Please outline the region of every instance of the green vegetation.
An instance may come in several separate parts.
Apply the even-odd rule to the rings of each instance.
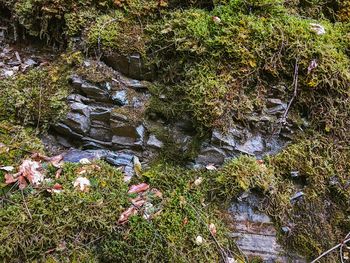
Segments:
[[[228,202],[243,191],[252,191],[265,195],[267,202],[265,212],[273,218],[278,230],[285,226],[291,228],[289,233],[279,232],[279,238],[285,246],[300,253],[309,259],[338,243],[346,234],[350,226],[349,193],[350,149],[347,145],[350,138],[350,28],[349,19],[350,1],[304,0],[142,1],[68,1],[0,0],[0,6],[6,6],[29,34],[69,45],[69,37],[82,36],[83,49],[90,54],[115,53],[126,55],[136,52],[141,54],[145,63],[154,67],[157,73],[150,90],[153,96],[147,112],[157,114],[167,120],[191,119],[200,135],[215,128],[224,130],[233,123],[245,123],[251,114],[265,112],[268,98],[278,98],[286,102],[291,100],[297,79],[297,94],[287,118],[298,129],[302,121],[308,123],[308,128],[296,134],[292,143],[278,155],[267,157],[262,164],[250,157],[242,156],[227,163],[217,171],[189,170],[169,164],[153,164],[140,180],[145,180],[163,192],[162,211],[158,217],[148,221],[139,216],[132,217],[127,225],[120,227],[116,223],[121,212],[128,208],[127,187],[122,181],[121,173],[103,163],[98,163],[102,170],[87,174],[94,184],[90,192],[82,194],[73,189],[72,182],[81,166],[68,164],[64,167],[62,177],[58,180],[66,191],[52,195],[37,189],[26,189],[24,195],[32,220],[25,208],[21,192],[1,185],[1,240],[4,245],[0,250],[0,259],[18,261],[40,259],[51,261],[70,260],[90,261],[122,259],[126,261],[161,261],[165,258],[179,262],[200,261],[217,262],[220,255],[205,225],[198,217],[198,209],[206,224],[213,221],[218,229],[218,239],[222,245],[234,250],[219,212],[223,207],[217,204]],[[67,77],[73,64],[82,60],[81,52],[65,56],[68,67],[59,63],[36,69],[12,79],[0,82],[0,143],[0,165],[16,165],[32,150],[41,152],[42,148],[30,129],[12,125],[14,122],[44,127],[57,120],[65,110],[64,99],[69,91]],[[78,68],[79,74],[96,83],[110,77],[110,73]],[[199,247],[194,241],[197,235],[203,236],[205,243]],[[305,195],[291,203],[291,197],[301,190]],[[316,34],[313,23],[324,28],[325,34]],[[194,181],[202,177],[202,183],[195,188]],[[167,156],[176,159],[177,152],[173,151]],[[328,259],[334,262],[338,259],[332,254]],[[290,172],[297,172],[299,177],[293,178]],[[4,174],[0,172],[1,182]],[[9,118],[12,122],[2,121]]]
[[[11,79],[0,81],[0,90],[1,94],[0,101],[0,120],[6,120],[11,119],[26,125],[33,125],[44,128],[55,122],[67,111],[65,99],[69,95],[70,89],[68,82],[68,76],[69,72],[66,66],[59,64],[54,64],[43,68],[32,69],[28,73],[19,75]]]

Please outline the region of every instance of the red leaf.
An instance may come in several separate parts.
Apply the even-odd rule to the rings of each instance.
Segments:
[[[135,207],[139,208],[144,205],[144,203],[147,201],[145,200],[141,197],[137,197],[135,198],[130,200],[134,206],[137,206]]]
[[[137,213],[137,209],[133,206],[130,207],[125,211],[121,214],[118,220],[118,224],[123,224],[127,222],[130,216],[136,215]]]
[[[63,189],[62,185],[61,185],[57,183],[52,187],[52,188],[56,190],[62,190]]]
[[[19,189],[23,190],[28,184],[28,183],[25,178],[24,176],[19,176],[18,181],[19,185]]]
[[[143,183],[136,185],[132,185],[129,190],[128,193],[130,194],[143,192],[149,189],[149,185],[145,183]]]
[[[5,184],[9,184],[14,183],[18,181],[18,178],[14,178],[14,176],[10,174],[5,174]]]

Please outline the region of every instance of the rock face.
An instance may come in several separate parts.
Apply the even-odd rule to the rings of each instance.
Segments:
[[[264,262],[291,262],[302,263],[306,261],[296,255],[287,254],[277,242],[276,231],[270,218],[263,213],[257,212],[262,203],[263,200],[252,194],[248,194],[244,193],[240,199],[240,201],[233,203],[229,210],[229,211],[232,216],[232,228],[234,229],[230,236],[236,239],[236,243],[244,254],[249,257],[257,256],[264,260]]]
[[[127,78],[120,73],[112,70],[102,63],[100,63],[101,70],[108,70],[113,77],[111,81],[101,82],[96,82],[88,81],[77,75],[71,76],[71,84],[74,89],[73,92],[67,99],[70,110],[64,119],[54,127],[57,133],[72,139],[85,149],[107,149],[115,151],[127,151],[132,152],[141,157],[150,157],[165,144],[145,128],[145,109],[150,96],[147,88],[148,82]],[[92,63],[86,61],[85,66],[89,68]]]
[[[184,120],[171,124],[163,122],[156,118],[151,121],[146,116],[145,111],[151,95],[148,91],[149,82],[140,80],[128,78],[121,73],[112,69],[103,63],[94,61],[85,61],[84,65],[89,73],[91,65],[98,63],[99,71],[108,73],[109,78],[105,81],[89,81],[78,75],[72,75],[71,80],[74,91],[67,99],[70,109],[65,119],[56,125],[55,129],[58,133],[74,139],[85,149],[107,149],[116,151],[127,150],[133,152],[142,158],[150,158],[158,153],[165,144],[156,134],[160,131],[173,141],[184,154],[190,149],[193,138],[193,127]],[[273,97],[278,97],[278,93],[283,92],[283,87],[271,88],[272,91],[265,110],[259,113],[254,112],[248,119],[249,123],[244,126],[237,124],[231,126],[225,134],[216,129],[212,133],[211,138],[203,142],[195,162],[199,166],[210,164],[221,165],[226,160],[244,154],[255,156],[260,158],[267,154],[273,154],[279,151],[286,143],[292,131],[288,126],[279,124],[288,104]]]
[[[116,53],[111,53],[107,54],[102,58],[105,63],[109,66],[125,75],[129,76],[131,78],[141,80],[141,79],[145,79],[149,80],[153,78],[153,70],[149,68],[146,68],[143,62],[140,54],[136,53],[126,56]]]
[[[207,163],[222,164],[226,159],[230,159],[241,154],[245,154],[261,158],[265,155],[270,154],[275,154],[283,148],[290,139],[293,132],[292,125],[288,123],[283,123],[283,116],[287,108],[287,104],[278,99],[272,98],[280,96],[277,94],[281,92],[281,87],[272,88],[271,98],[267,99],[266,109],[259,113],[253,112],[247,119],[247,124],[243,125],[236,123],[231,125],[231,127],[224,133],[218,130],[214,130],[210,139],[202,144],[201,150],[196,162],[201,165]]]

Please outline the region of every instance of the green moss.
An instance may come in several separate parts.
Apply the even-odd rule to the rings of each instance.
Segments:
[[[340,143],[330,138],[316,134],[305,138],[299,138],[299,142],[288,147],[275,157],[270,157],[268,163],[267,167],[273,168],[278,178],[282,179],[271,193],[270,200],[269,212],[276,221],[277,227],[287,226],[291,228],[291,232],[287,234],[281,234],[280,236],[285,245],[303,254],[308,258],[313,258],[325,250],[334,245],[346,235],[349,224],[349,212],[348,207],[349,193],[346,189],[346,183],[349,177],[349,161],[350,152],[348,148],[342,147]],[[293,204],[289,200],[298,190],[298,180],[304,183],[304,197]],[[297,171],[299,174],[298,178],[292,180],[291,175],[291,171]],[[330,255],[329,260],[337,260],[335,255]]]
[[[123,182],[123,176],[119,171],[102,162],[98,162],[99,169],[84,167],[88,172],[83,175],[91,180],[92,186],[89,192],[83,193],[73,189],[72,181],[78,176],[78,172],[82,170],[81,165],[66,164],[63,168],[63,173],[59,179],[54,179],[54,172],[46,175],[54,180],[48,186],[57,182],[63,186],[63,193],[51,195],[42,191],[28,188],[24,193],[24,197],[32,218],[31,219],[23,204],[23,199],[20,192],[12,191],[6,194],[7,202],[3,203],[0,214],[2,230],[0,239],[7,242],[0,250],[0,258],[7,261],[26,260],[43,260],[51,258],[58,260],[83,260],[89,256],[93,259],[108,261],[120,260],[124,262],[136,261],[141,262],[166,262],[170,259],[179,262],[189,262],[197,260],[219,261],[221,257],[216,244],[207,228],[210,223],[215,224],[217,231],[216,238],[222,247],[234,249],[233,241],[226,236],[227,230],[218,215],[219,211],[215,205],[203,206],[204,199],[207,194],[201,187],[189,187],[193,183],[194,173],[188,173],[184,169],[171,167],[156,167],[148,171],[146,175],[151,186],[159,188],[163,194],[163,199],[159,202],[153,201],[154,206],[161,206],[161,213],[149,222],[140,216],[135,216],[130,219],[129,223],[120,227],[116,223],[120,214],[130,205],[128,201],[127,187]],[[203,245],[198,245],[194,242],[199,234],[204,240]],[[179,172],[184,173],[179,178]]]
[[[295,64],[299,66],[298,80],[300,92],[297,109],[304,109],[309,105],[319,105],[309,112],[311,119],[314,113],[324,119],[331,119],[326,116],[330,110],[330,105],[325,103],[324,98],[328,92],[331,101],[335,98],[346,103],[349,92],[349,65],[348,48],[344,38],[344,27],[340,24],[332,24],[327,21],[320,22],[325,28],[326,34],[319,36],[312,31],[311,24],[316,21],[288,15],[281,5],[276,3],[281,12],[264,14],[259,12],[253,12],[249,14],[240,9],[239,1],[233,1],[228,4],[216,7],[211,12],[195,9],[173,12],[161,22],[151,25],[146,30],[150,36],[149,55],[157,64],[160,71],[159,84],[152,90],[156,94],[166,93],[167,101],[154,101],[155,112],[163,111],[168,118],[175,118],[184,112],[189,114],[199,127],[210,128],[216,127],[223,128],[232,121],[244,121],[252,112],[261,111],[266,107],[266,95],[271,93],[271,83],[288,86],[292,84]],[[318,67],[309,74],[307,69],[313,59],[317,60]],[[279,95],[281,99],[289,100],[293,91],[291,86],[286,93]],[[181,99],[179,107],[171,102],[178,101],[179,95]],[[212,16],[220,17],[220,22],[214,22]]]
[[[21,160],[21,159],[29,154],[33,151],[38,152],[43,152],[43,147],[40,141],[36,136],[36,133],[30,128],[25,128],[21,126],[15,125],[8,121],[0,121],[0,165],[11,165],[18,164]],[[3,178],[0,176],[1,180]]]
[[[145,43],[146,39],[143,34],[143,30],[140,24],[135,21],[129,19],[129,17],[125,17],[122,13],[116,12],[115,16],[104,15],[98,18],[95,24],[91,26],[87,33],[87,45],[90,46],[107,51],[109,50],[121,52],[120,53],[126,55],[136,52],[141,54],[145,54]]]
[[[65,100],[71,90],[68,84],[68,73],[66,66],[62,66],[61,64],[54,64],[44,68],[32,69],[28,73],[19,75],[11,79],[0,82],[0,89],[2,95],[0,99],[0,110],[2,119],[14,118],[18,121],[25,125],[35,125],[39,127],[47,128],[50,124],[54,123],[66,112],[67,108]]]

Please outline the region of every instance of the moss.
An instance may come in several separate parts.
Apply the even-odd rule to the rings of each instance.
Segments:
[[[159,64],[160,74],[158,79],[161,83],[152,89],[155,94],[166,93],[166,101],[155,100],[154,107],[156,112],[163,111],[168,118],[175,118],[184,112],[189,114],[198,125],[206,128],[223,127],[231,122],[244,120],[254,111],[262,111],[266,106],[266,95],[271,93],[271,83],[289,86],[293,82],[294,64],[298,63],[299,69],[298,80],[301,93],[298,97],[299,110],[311,105],[319,105],[318,109],[310,112],[310,119],[314,113],[327,120],[326,115],[330,110],[330,105],[325,105],[323,97],[329,94],[332,101],[335,96],[346,104],[348,94],[349,72],[349,59],[347,55],[347,45],[344,39],[344,27],[338,24],[334,25],[326,21],[321,22],[327,33],[323,36],[318,36],[311,29],[310,24],[316,21],[287,15],[281,6],[277,4],[282,11],[278,13],[249,13],[237,10],[241,5],[235,1],[229,4],[216,7],[211,12],[193,9],[171,13],[164,22],[152,25],[146,30],[150,36],[150,57]],[[317,59],[318,67],[309,75],[307,69],[313,59]],[[279,94],[281,99],[288,100],[293,92],[290,87],[287,93]],[[220,23],[213,22],[212,16],[220,17]],[[176,101],[181,98],[179,107],[171,102]]]
[[[298,143],[291,145],[275,157],[270,157],[268,163],[267,167],[273,168],[278,178],[283,179],[275,186],[275,190],[271,192],[270,201],[269,212],[274,218],[278,227],[287,226],[291,228],[291,232],[287,234],[281,233],[280,236],[286,246],[298,251],[310,259],[315,257],[323,251],[334,245],[346,235],[349,222],[348,198],[349,193],[346,189],[346,184],[348,176],[349,165],[348,161],[350,152],[348,148],[344,148],[338,142],[319,134],[315,134],[305,138],[299,138]],[[299,191],[303,191],[304,197],[293,203],[288,200],[298,191],[298,182],[304,184],[303,190],[299,188]],[[291,171],[296,171],[300,174],[294,181],[291,177]],[[337,260],[335,256],[331,254],[328,259]]]
[[[54,179],[54,172],[48,174],[54,181],[48,185],[58,182],[63,186],[63,193],[50,195],[39,189],[26,189],[24,197],[32,218],[30,218],[23,205],[23,199],[20,192],[12,191],[6,195],[7,202],[3,203],[0,214],[2,229],[0,239],[7,242],[0,250],[0,258],[7,261],[26,260],[43,260],[51,258],[58,260],[83,260],[89,257],[103,261],[113,261],[117,259],[123,262],[153,262],[157,261],[166,262],[170,259],[179,262],[187,262],[197,260],[219,261],[221,256],[216,244],[212,238],[208,229],[209,223],[214,223],[217,229],[216,237],[222,247],[234,249],[233,241],[226,236],[227,231],[223,223],[217,215],[218,211],[216,205],[202,206],[206,193],[202,188],[189,187],[194,174],[186,172],[182,169],[171,167],[156,167],[148,171],[146,175],[152,187],[157,187],[163,192],[162,202],[153,204],[161,206],[161,213],[149,222],[139,216],[132,217],[127,225],[118,227],[116,223],[120,214],[129,204],[127,200],[127,187],[123,182],[123,176],[119,171],[102,162],[97,162],[99,169],[84,167],[88,172],[84,175],[93,183],[89,192],[83,194],[73,189],[72,181],[78,176],[78,172],[82,170],[81,165],[67,164],[63,167],[63,173],[59,179]],[[204,240],[203,245],[198,245],[194,242],[199,234]],[[179,172],[185,172],[181,178]],[[10,234],[12,239],[7,239]]]
[[[44,68],[31,69],[28,73],[19,75],[9,80],[2,81],[0,84],[0,88],[2,95],[0,99],[0,110],[2,119],[15,119],[25,125],[35,125],[38,127],[46,128],[51,124],[56,122],[67,110],[65,99],[71,90],[68,84],[68,76],[69,72],[66,66],[62,66],[61,64],[53,64]]]
[[[124,55],[126,55],[137,52],[141,54],[145,54],[145,44],[146,38],[143,34],[143,30],[140,24],[135,21],[131,20],[120,12],[116,12],[115,16],[104,15],[98,18],[95,24],[91,26],[87,33],[87,45],[91,47],[97,48],[106,51],[117,51]]]
[[[18,164],[21,160],[21,159],[29,154],[33,151],[39,152],[43,152],[43,147],[40,141],[36,136],[36,133],[30,128],[25,128],[21,126],[15,125],[8,121],[0,121],[0,165],[11,165]]]

